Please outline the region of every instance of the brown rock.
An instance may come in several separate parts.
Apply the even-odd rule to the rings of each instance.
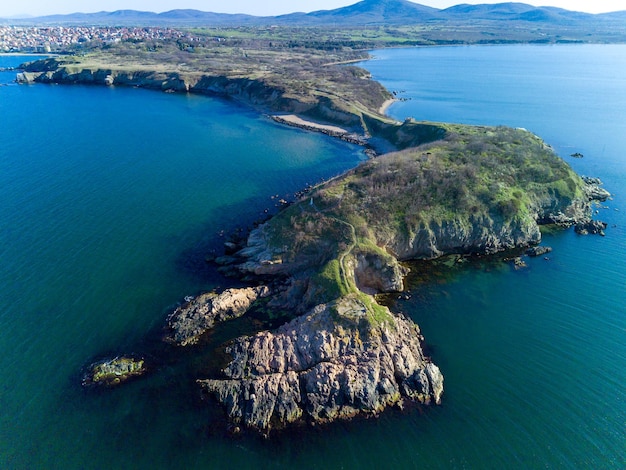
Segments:
[[[201,335],[214,326],[215,323],[240,317],[246,313],[258,298],[267,297],[270,293],[270,289],[265,286],[237,289],[228,289],[220,294],[213,292],[203,294],[186,302],[171,313],[167,319],[167,327],[168,331],[164,340],[183,346],[196,343]]]
[[[226,379],[210,379],[198,381],[206,392],[216,398],[225,408],[232,425],[241,425],[266,433],[273,427],[280,427],[304,419],[316,424],[346,418],[361,414],[376,414],[389,405],[398,404],[405,398],[428,404],[440,404],[443,391],[443,378],[437,366],[424,357],[420,344],[422,337],[416,324],[381,307],[376,318],[361,297],[348,297],[331,304],[317,306],[308,314],[297,318],[273,332],[262,332],[250,337],[240,337],[226,349],[233,359],[223,370]]]

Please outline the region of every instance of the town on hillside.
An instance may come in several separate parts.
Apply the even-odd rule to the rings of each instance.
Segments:
[[[69,47],[82,43],[93,42],[105,44],[112,44],[125,41],[138,41],[159,40],[188,38],[188,34],[179,30],[163,27],[112,27],[80,26],[72,27],[56,26],[34,27],[10,26],[0,26],[0,52],[9,53],[50,53],[66,51]]]

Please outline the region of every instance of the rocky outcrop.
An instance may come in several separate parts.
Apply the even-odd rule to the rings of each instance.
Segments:
[[[531,257],[537,257],[552,252],[552,248],[548,246],[535,246],[526,250],[526,254]]]
[[[603,183],[599,178],[583,176],[582,179],[585,184],[585,192],[589,200],[603,202],[612,196],[608,191],[600,187]]]
[[[367,233],[372,245],[380,247],[385,256],[375,257],[355,254],[356,260],[354,267],[355,283],[366,292],[390,292],[402,289],[400,279],[404,276],[387,258],[403,261],[418,259],[433,259],[448,254],[492,254],[515,248],[538,245],[541,241],[540,225],[555,224],[565,227],[578,226],[577,231],[585,230],[589,233],[601,233],[604,228],[602,223],[591,221],[591,201],[596,197],[604,197],[601,189],[596,187],[575,200],[549,195],[536,198],[525,214],[507,219],[496,213],[459,214],[454,218],[424,222],[416,229],[393,229],[391,225],[374,219],[366,219]],[[242,272],[261,275],[289,274],[307,262],[293,247],[295,243],[289,243],[289,233],[283,235],[284,245],[273,244],[273,220],[271,220],[253,231],[250,235],[247,246],[237,254],[239,258],[233,260]],[[319,237],[320,243],[326,243],[324,232],[314,233],[310,231],[307,235]],[[300,213],[307,214],[307,209],[303,208]],[[299,204],[306,205],[306,201]]]
[[[404,290],[404,277],[408,273],[408,269],[398,263],[397,259],[393,256],[376,253],[357,253],[353,269],[356,286],[363,292],[374,294],[381,293],[400,292]]]
[[[356,253],[353,272],[356,284],[366,293],[403,291],[402,280],[406,272],[397,262],[418,259],[433,259],[450,253],[465,254],[475,253],[490,254],[518,247],[538,244],[541,240],[539,225],[531,218],[504,221],[500,218],[494,217],[476,216],[467,221],[456,220],[444,221],[423,226],[416,232],[403,233],[396,231],[378,230],[374,224],[370,229],[374,244],[384,248],[378,253]],[[289,246],[277,247],[270,242],[272,221],[253,230],[250,235],[247,246],[239,252],[233,262],[238,262],[240,271],[247,274],[251,273],[260,276],[282,274],[288,274],[300,268],[306,261],[297,257],[289,263],[285,262],[285,258],[293,258]]]
[[[426,404],[440,404],[443,391],[443,378],[437,366],[424,356],[420,343],[422,338],[418,327],[408,319],[390,313],[388,309],[376,306],[381,311],[375,316],[362,299],[352,296],[324,305],[319,305],[310,312],[284,325],[274,332],[262,332],[250,337],[237,338],[225,351],[233,358],[223,370],[224,378],[201,380],[199,382],[207,394],[214,397],[224,406],[229,419],[234,425],[247,427],[266,433],[273,428],[279,428],[299,420],[322,423],[363,414],[376,414],[389,405],[401,404],[404,398]]]
[[[20,72],[16,74],[16,79],[15,81],[19,84],[29,84],[34,82],[35,76],[34,74],[26,72]]]
[[[525,219],[519,219],[511,221],[505,221],[498,217],[482,216],[471,217],[467,222],[458,219],[431,223],[415,232],[406,234],[398,233],[392,238],[386,239],[381,237],[379,243],[384,243],[401,260],[437,258],[446,254],[456,253],[460,254],[477,253],[491,254],[522,246],[538,243],[541,239],[541,234],[538,226],[533,220]]]
[[[143,359],[139,359],[124,356],[104,360],[91,365],[84,377],[82,382],[84,386],[95,385],[113,386],[118,385],[128,380],[133,377],[143,375],[146,371],[145,363]]]
[[[181,346],[185,346],[196,343],[201,335],[211,328],[218,322],[224,321],[240,317],[246,313],[257,299],[267,297],[270,293],[270,289],[265,286],[237,289],[228,289],[219,294],[212,292],[203,294],[189,300],[174,310],[167,318],[167,332],[164,340]]]
[[[595,220],[590,220],[588,221],[582,222],[575,225],[574,229],[576,233],[580,235],[597,234],[605,237],[605,231],[607,224],[603,222]]]

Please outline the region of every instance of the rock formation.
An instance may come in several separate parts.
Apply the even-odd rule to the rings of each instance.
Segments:
[[[383,256],[377,253],[358,253],[352,267],[353,274],[356,285],[360,291],[373,294],[381,293],[400,292],[404,290],[404,276],[408,273],[408,269],[399,264],[395,258],[389,255]]]
[[[604,231],[608,225],[604,222],[593,220],[588,221],[584,221],[576,224],[574,228],[575,232],[580,235],[597,234],[602,236],[606,236]]]
[[[171,313],[167,319],[167,327],[168,331],[165,340],[184,346],[196,343],[201,335],[214,326],[215,323],[236,318],[245,314],[257,299],[267,297],[270,293],[270,289],[265,286],[237,289],[228,289],[220,294],[213,292],[203,294],[186,302]]]
[[[330,304],[321,305],[272,332],[265,331],[250,337],[237,338],[226,350],[233,359],[223,370],[224,378],[202,380],[198,381],[207,393],[222,403],[231,422],[266,433],[272,428],[281,427],[299,420],[322,423],[363,414],[376,414],[389,405],[400,404],[406,398],[426,404],[440,404],[443,391],[443,378],[437,366],[424,356],[421,346],[422,337],[416,324],[405,318],[391,313],[386,308],[377,306],[378,314],[373,314],[366,301],[358,296],[348,296]]]
[[[534,246],[525,251],[528,256],[535,257],[541,256],[543,255],[552,252],[552,248],[548,246]]]
[[[599,178],[583,176],[582,178],[585,184],[585,191],[589,199],[601,202],[606,201],[611,195],[608,191],[600,187],[603,183]]]
[[[124,356],[104,360],[91,365],[83,380],[83,386],[94,385],[116,386],[122,383],[133,377],[143,375],[146,371],[145,363],[143,359],[138,359]]]

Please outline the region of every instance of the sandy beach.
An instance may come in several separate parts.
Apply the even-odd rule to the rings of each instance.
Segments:
[[[386,115],[386,112],[390,105],[391,106],[394,102],[398,101],[396,99],[392,98],[387,100],[381,105],[381,106],[379,109],[379,114],[384,115]]]
[[[330,132],[338,134],[346,134],[349,132],[347,130],[336,126],[326,125],[320,124],[312,121],[308,121],[301,118],[295,115],[282,115],[278,116],[273,116],[276,120],[284,122],[295,126],[309,128],[317,129],[317,130]]]

